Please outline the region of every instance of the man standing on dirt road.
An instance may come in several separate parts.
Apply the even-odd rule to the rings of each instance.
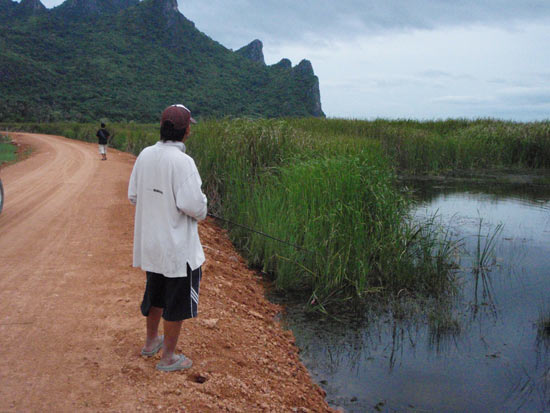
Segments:
[[[110,135],[108,131],[106,129],[106,125],[103,123],[101,123],[101,128],[97,131],[96,135],[98,139],[99,148],[99,152],[102,156],[102,160],[107,160],[106,153],[106,148],[109,141]]]
[[[162,348],[162,357],[156,368],[162,371],[174,371],[190,368],[193,362],[182,354],[176,356],[175,352],[183,320],[197,316],[199,289],[202,274],[201,267],[205,258],[198,232],[198,222],[207,216],[207,199],[201,189],[202,181],[193,159],[185,153],[185,143],[190,134],[191,123],[195,123],[189,110],[184,105],[171,105],[163,111],[161,118],[160,141],[142,151],[136,160],[130,179],[128,193],[129,200],[136,206],[134,236],[133,265],[146,271],[147,280],[141,310],[146,319],[146,342],[140,354],[147,357],[153,356]],[[159,336],[158,332],[161,316],[163,320],[164,336]]]

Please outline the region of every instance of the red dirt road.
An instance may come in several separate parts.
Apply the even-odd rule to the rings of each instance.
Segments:
[[[190,371],[171,373],[157,372],[154,367],[160,356],[147,360],[139,355],[144,340],[144,320],[139,311],[145,278],[141,270],[132,268],[133,208],[126,199],[127,185],[134,159],[132,155],[110,150],[106,162],[101,161],[95,145],[52,136],[29,134],[12,134],[14,140],[33,147],[32,157],[0,170],[5,190],[5,206],[0,218],[0,412],[132,412],[139,411],[196,412],[330,412],[323,391],[313,383],[299,359],[292,334],[281,327],[275,317],[282,309],[266,300],[261,280],[235,251],[222,230],[209,220],[200,224],[200,232],[206,255],[198,318],[184,322],[179,348],[195,362]]]

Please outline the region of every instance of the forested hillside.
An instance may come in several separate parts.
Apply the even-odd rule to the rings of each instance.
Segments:
[[[0,0],[0,121],[96,120],[102,118],[114,121],[156,121],[163,108],[170,103],[183,102],[199,117],[245,116],[277,117],[284,116],[324,116],[321,108],[318,80],[309,61],[304,60],[293,68],[287,59],[268,67],[263,61],[261,41],[256,41],[236,52],[226,48],[198,30],[178,9],[176,0],[68,0],[58,7],[48,10],[37,0],[22,0],[20,4],[10,0]],[[249,48],[255,53],[246,53]]]

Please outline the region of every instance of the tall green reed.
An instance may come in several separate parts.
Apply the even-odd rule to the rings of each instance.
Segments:
[[[497,238],[503,229],[504,225],[500,223],[494,228],[490,230],[485,234],[482,234],[483,221],[480,217],[479,222],[475,254],[475,264],[472,270],[475,273],[482,273],[487,272],[490,268],[491,262],[490,264],[491,259],[494,259],[494,251],[496,247]]]
[[[372,121],[333,119],[301,119],[291,121],[294,126],[315,136],[321,136],[328,131],[331,135],[364,140],[374,140],[380,142],[386,154],[400,171],[414,173],[436,173],[485,168],[550,168],[550,120],[538,122],[522,123],[489,119],[467,120],[463,119],[434,121],[390,120],[377,119]]]

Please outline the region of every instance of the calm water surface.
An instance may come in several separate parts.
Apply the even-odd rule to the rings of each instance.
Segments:
[[[458,296],[444,305],[412,304],[402,310],[407,316],[396,316],[394,311],[371,312],[354,324],[307,317],[299,306],[287,305],[288,313],[285,320],[296,336],[303,361],[316,381],[327,391],[327,399],[333,407],[341,407],[350,412],[389,411],[467,412],[550,411],[550,339],[537,327],[543,316],[550,317],[550,192],[527,188],[488,188],[477,190],[465,188],[435,187],[419,192],[420,202],[414,213],[417,217],[430,216],[436,212],[441,221],[462,244],[459,260],[461,269],[457,275],[460,285]],[[478,237],[482,248],[500,223],[504,225],[496,237],[494,253],[487,261],[487,268],[479,273],[474,270]],[[450,323],[441,323],[435,314],[443,315]]]

